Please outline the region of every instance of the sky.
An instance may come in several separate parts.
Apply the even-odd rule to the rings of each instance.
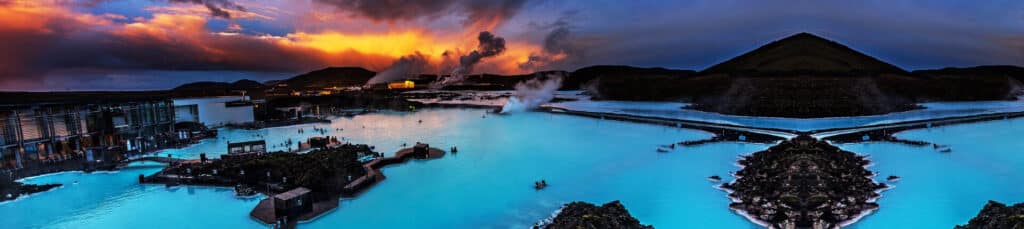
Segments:
[[[542,0],[123,0],[0,0],[0,91],[137,90],[167,89],[193,81],[275,80],[330,66],[357,66],[380,72],[390,69],[430,74],[466,73],[522,74],[542,70],[572,70],[591,65],[625,65],[700,70],[780,38],[806,31],[835,41],[908,70],[985,65],[1024,65],[1024,0],[864,0],[860,1],[796,0],[696,0],[692,1]]]

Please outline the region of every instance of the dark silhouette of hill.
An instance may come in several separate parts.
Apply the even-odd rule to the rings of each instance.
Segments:
[[[858,76],[884,74],[882,73],[903,74],[907,72],[895,66],[859,52],[839,43],[808,33],[800,33],[773,42],[736,57],[703,70],[701,74],[714,74],[718,73],[733,74],[740,74],[748,76],[769,75],[817,74]]]
[[[977,66],[965,68],[949,68],[913,71],[909,77],[892,77],[882,83],[886,89],[921,102],[928,101],[971,101],[994,100],[1014,100],[1020,92],[1021,85],[1024,81],[1024,68],[1013,66]]]
[[[329,67],[300,75],[278,82],[278,83],[287,83],[289,88],[323,88],[336,86],[339,87],[362,86],[377,73],[358,67]]]
[[[600,99],[639,100],[662,100],[673,97],[676,91],[697,91],[701,89],[688,87],[689,85],[676,83],[682,81],[689,80],[697,72],[690,70],[680,70],[660,68],[642,68],[627,66],[620,66],[601,65],[581,68],[571,73],[569,79],[562,84],[566,86],[573,85],[571,82],[580,87],[591,91]],[[644,93],[632,93],[641,91]]]
[[[214,96],[240,95],[243,90],[246,95],[255,98],[261,98],[263,97],[266,86],[256,81],[244,79],[232,83],[222,82],[212,82],[206,81],[184,84],[174,88],[169,91],[171,96],[176,97],[191,97]]]
[[[699,72],[696,76],[658,80],[626,80],[600,82],[600,98],[618,100],[665,100],[690,102],[696,104],[691,108],[713,112],[740,115],[806,118],[869,115],[879,114],[916,109],[915,103],[933,101],[968,101],[1013,99],[1013,93],[1024,77],[1021,68],[1009,66],[989,66],[961,69],[952,68],[909,72],[832,41],[806,33],[800,33],[768,44]]]

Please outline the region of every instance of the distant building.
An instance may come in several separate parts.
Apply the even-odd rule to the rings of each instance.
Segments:
[[[255,122],[255,114],[254,110],[256,105],[245,97],[227,96],[225,97],[188,98],[178,99],[174,99],[174,108],[175,120],[178,122],[194,122],[201,123],[210,128],[215,128],[224,126],[230,124],[241,124]]]
[[[228,154],[246,154],[253,153],[262,155],[266,153],[266,145],[264,140],[260,140],[256,141],[252,141],[232,143],[228,143]]]
[[[234,143],[229,143],[227,150],[228,153],[221,155],[221,160],[232,162],[238,162],[247,160],[261,156],[267,153],[266,144],[264,140],[259,140],[257,141],[240,142]]]

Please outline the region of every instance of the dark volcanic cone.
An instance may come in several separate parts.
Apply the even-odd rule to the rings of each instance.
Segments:
[[[736,173],[737,181],[721,186],[733,192],[729,195],[734,201],[729,208],[745,214],[762,224],[767,224],[775,228],[832,228],[855,221],[861,215],[877,209],[879,205],[873,201],[880,196],[877,192],[887,187],[870,179],[875,175],[863,167],[871,162],[861,156],[806,136],[801,136],[745,157],[738,162],[745,167]]]

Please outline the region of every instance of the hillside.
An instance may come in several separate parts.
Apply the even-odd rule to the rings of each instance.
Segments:
[[[239,95],[243,90],[249,96],[255,98],[262,98],[266,87],[262,84],[256,81],[244,79],[232,83],[220,82],[210,82],[206,81],[190,83],[181,85],[170,90],[170,94],[174,97],[193,97],[214,96]]]
[[[613,82],[601,82],[598,87],[602,98],[616,100],[669,100],[695,103],[694,109],[720,113],[741,115],[805,118],[871,115],[916,109],[915,103],[933,101],[956,101],[999,100],[1012,98],[1023,75],[1020,68],[1003,66],[919,71],[911,73],[833,41],[806,33],[801,33],[775,41],[699,72],[693,77],[663,78],[659,80],[624,80]]]
[[[340,87],[361,86],[365,84],[369,79],[373,77],[376,73],[360,67],[329,67],[299,75],[276,83],[286,83],[289,88],[313,88]]]
[[[616,66],[601,65],[582,68],[570,73],[572,81],[565,81],[566,86],[571,84],[582,85],[596,94],[597,99],[638,100],[661,100],[672,99],[682,91],[696,92],[702,89],[690,87],[696,84],[680,83],[691,78],[697,72],[690,70],[679,70],[660,68],[642,68],[626,66]]]
[[[907,72],[898,67],[859,52],[839,43],[808,33],[800,33],[773,42],[731,59],[708,68],[700,73],[705,74],[739,74],[748,76],[771,75],[817,74],[824,75],[850,75],[854,76],[873,75],[886,73],[895,74],[902,74]]]

